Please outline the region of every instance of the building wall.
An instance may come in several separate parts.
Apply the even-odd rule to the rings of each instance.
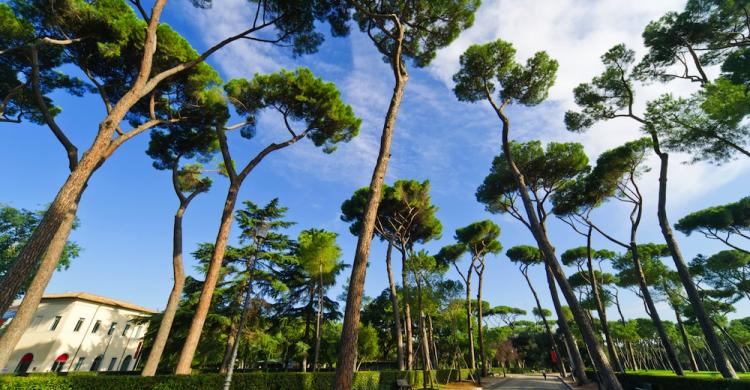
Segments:
[[[51,299],[42,301],[31,324],[22,337],[11,356],[7,367],[3,368],[2,372],[13,372],[24,355],[31,352],[34,358],[27,372],[50,372],[56,358],[64,353],[69,357],[60,371],[90,371],[97,356],[102,358],[97,371],[108,371],[114,357],[113,370],[132,370],[136,361],[136,353],[145,333],[147,324],[136,324],[131,321],[146,314],[141,312],[83,300],[67,299]],[[121,366],[127,356],[132,357],[126,368]],[[61,318],[54,330],[51,329],[57,315]],[[75,328],[80,318],[83,322],[76,332]],[[97,321],[99,321],[98,329],[94,332]],[[114,328],[110,335],[112,324]]]

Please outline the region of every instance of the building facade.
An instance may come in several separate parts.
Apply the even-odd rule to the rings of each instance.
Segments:
[[[148,324],[143,320],[156,312],[134,304],[86,293],[64,293],[44,296],[29,327],[24,333],[11,356],[8,365],[0,370],[4,373],[58,372],[77,371],[129,371],[134,369],[139,358],[143,340]]]

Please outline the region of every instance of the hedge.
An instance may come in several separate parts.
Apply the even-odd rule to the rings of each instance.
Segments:
[[[150,390],[199,390],[209,388],[221,388],[224,377],[218,374],[205,374],[185,376],[168,375],[151,377],[112,375],[81,375],[74,373],[67,375],[32,374],[26,377],[19,377],[11,375],[0,375],[0,389],[5,390],[27,389],[42,390],[92,390],[96,389],[119,390],[145,389]],[[252,390],[328,390],[333,388],[334,372],[307,373],[295,372],[275,372],[271,373],[255,372],[253,373],[236,373],[233,377],[232,388]],[[421,385],[423,376],[421,371],[402,371],[390,370],[386,371],[361,371],[354,374],[353,390],[392,390],[397,379],[406,379],[412,384]],[[458,379],[459,370],[435,370],[432,375],[440,383]],[[459,374],[461,379],[467,378],[472,370],[462,369]]]
[[[695,390],[750,390],[750,380],[717,378],[665,376],[615,373],[618,379],[622,385],[624,390],[648,389],[655,390],[670,390],[674,389]],[[592,371],[587,371],[587,375],[595,381],[597,380]]]

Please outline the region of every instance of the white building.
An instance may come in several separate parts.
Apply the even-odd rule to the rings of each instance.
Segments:
[[[134,369],[139,358],[147,325],[136,320],[152,315],[155,311],[136,305],[87,293],[74,293],[52,294],[43,297],[30,325],[23,335],[12,354],[8,363],[1,371],[5,373],[11,372],[92,371],[126,371]]]

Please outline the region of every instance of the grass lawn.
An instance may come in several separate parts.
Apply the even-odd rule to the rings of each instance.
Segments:
[[[640,370],[636,371],[627,371],[628,374],[646,375],[661,376],[675,376],[674,372],[667,370]],[[685,375],[688,377],[701,377],[720,378],[721,376],[719,372],[715,371],[707,371],[693,372],[685,369]],[[750,380],[750,373],[738,373],[739,379],[746,379]]]

